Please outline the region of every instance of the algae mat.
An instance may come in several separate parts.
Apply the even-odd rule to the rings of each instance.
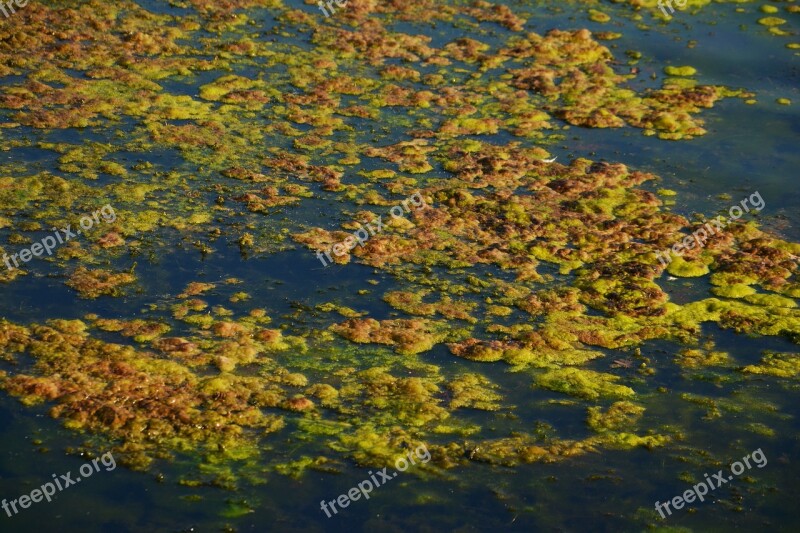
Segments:
[[[0,423],[4,444],[0,469],[4,527],[14,531],[265,530],[660,530],[796,529],[800,313],[797,165],[797,2],[500,2],[351,0],[321,4],[273,0],[91,1],[11,3],[0,20],[0,276],[4,296],[0,314]]]

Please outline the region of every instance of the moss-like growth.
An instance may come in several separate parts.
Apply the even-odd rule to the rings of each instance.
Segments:
[[[749,374],[760,374],[783,378],[796,379],[800,376],[800,355],[793,353],[789,353],[767,352],[762,358],[759,364],[745,366],[742,371]]]
[[[612,404],[604,413],[600,406],[589,407],[587,422],[590,428],[597,432],[601,432],[614,431],[622,429],[630,429],[639,419],[646,410],[642,407],[629,401],[619,401]]]
[[[494,391],[497,387],[492,384],[488,379],[478,374],[463,374],[452,381],[448,384],[448,388],[451,392],[453,396],[450,402],[450,408],[454,409],[463,407],[490,411],[494,411],[500,409],[500,400],[503,398]]]
[[[117,295],[121,292],[120,288],[125,285],[133,283],[137,278],[131,273],[123,272],[117,273],[101,269],[90,270],[84,267],[79,267],[71,276],[66,284],[76,290],[83,298],[96,298],[103,295]]]
[[[575,368],[559,368],[550,370],[536,376],[535,383],[540,387],[585,399],[594,400],[603,397],[629,397],[635,394],[632,388],[615,383],[621,379],[617,376],[593,371]]]
[[[696,74],[696,69],[690,66],[668,66],[664,68],[665,75],[674,76],[682,76],[687,77],[692,76]]]

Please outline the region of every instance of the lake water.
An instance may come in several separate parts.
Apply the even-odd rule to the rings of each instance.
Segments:
[[[587,531],[794,531],[798,529],[800,378],[797,262],[800,251],[798,169],[798,6],[792,3],[718,3],[676,11],[668,22],[652,9],[611,2],[349,2],[327,18],[309,1],[33,2],[0,21],[0,246],[19,266],[1,269],[0,338],[0,497],[13,501],[107,453],[116,461],[20,512],[0,512],[1,531]],[[663,272],[652,254],[684,239],[691,221],[720,215],[758,191],[765,206],[711,239]],[[672,500],[718,473],[726,482],[695,502],[660,517],[655,504]],[[331,247],[381,214],[386,226],[338,258]],[[32,246],[66,225],[84,230],[46,256]],[[390,210],[419,191],[426,205],[392,218]],[[423,449],[429,454],[393,477],[396,459]],[[339,498],[371,479],[370,497]],[[114,217],[90,219],[104,204],[113,207]],[[325,266],[314,252],[327,250],[338,263]],[[747,455],[750,465],[740,473],[730,467]],[[320,504],[338,500],[330,518]]]

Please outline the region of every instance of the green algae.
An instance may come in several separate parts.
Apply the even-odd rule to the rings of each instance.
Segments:
[[[88,298],[96,298],[102,295],[117,295],[121,294],[121,286],[133,283],[137,278],[133,275],[125,272],[117,272],[117,273],[102,269],[90,270],[84,267],[79,267],[69,278],[66,284],[76,290],[81,297]]]
[[[468,408],[492,411],[500,409],[500,401],[502,397],[492,390],[496,387],[486,378],[478,374],[464,374],[451,381],[448,386],[453,395],[449,407],[453,409],[462,408]]]
[[[589,16],[590,20],[597,22],[603,23],[611,21],[611,17],[607,14],[598,10],[590,9],[589,12]]]
[[[742,372],[749,374],[758,374],[791,379],[796,379],[800,374],[800,359],[797,354],[789,353],[766,352],[758,365],[749,365],[742,368]]]
[[[595,431],[599,433],[631,428],[641,417],[646,410],[639,405],[626,401],[619,401],[614,403],[604,412],[600,406],[589,407],[588,412],[587,424]]]
[[[765,424],[759,423],[751,423],[746,426],[747,430],[753,433],[763,437],[775,437],[775,430]]]
[[[743,299],[749,303],[772,308],[795,308],[797,305],[794,299],[787,298],[776,294],[750,294],[743,297]]]
[[[423,303],[423,299],[429,292],[413,293],[398,291],[389,292],[384,295],[384,300],[393,307],[412,315],[431,316],[436,314],[440,314],[446,318],[453,319],[458,319],[473,323],[478,320],[468,313],[477,306],[476,304],[468,302],[456,302],[446,295],[441,298],[439,302],[433,303]]]
[[[673,258],[668,267],[667,272],[675,276],[682,277],[699,277],[708,274],[710,270],[707,264],[702,261],[687,261],[682,257],[678,256]]]
[[[778,26],[786,23],[786,20],[779,17],[763,17],[758,20],[759,24],[770,27],[774,26]]]
[[[728,298],[742,298],[756,293],[756,289],[755,289],[749,285],[742,283],[734,283],[736,284],[718,287],[712,287],[711,292],[718,296]]]
[[[93,326],[99,329],[106,331],[120,332],[122,336],[132,337],[135,342],[142,343],[152,341],[160,337],[171,329],[169,325],[150,321],[139,320],[124,321],[113,319],[104,319],[98,318],[93,321]]]
[[[677,355],[677,362],[682,366],[693,368],[708,366],[714,366],[725,365],[729,363],[730,359],[727,353],[718,351],[703,349],[683,349]]]
[[[633,434],[630,426],[644,419],[642,406],[623,400],[589,408],[588,425],[596,434],[583,441],[541,438],[518,426],[512,437],[483,438],[492,419],[464,420],[465,411],[509,411],[504,390],[478,372],[448,377],[418,356],[447,344],[451,354],[474,362],[505,362],[542,388],[586,400],[628,398],[635,393],[617,375],[579,368],[605,355],[592,347],[628,349],[655,338],[693,343],[707,321],[746,334],[798,336],[795,244],[778,241],[756,229],[731,229],[730,239],[711,243],[703,254],[674,259],[667,272],[684,277],[710,276],[714,298],[674,305],[656,281],[663,271],[654,256],[690,225],[639,185],[657,177],[619,165],[582,159],[549,164],[547,148],[531,144],[558,140],[561,127],[628,128],[674,141],[704,135],[702,112],[723,98],[747,96],[743,92],[670,79],[651,89],[637,90],[611,50],[586,30],[525,33],[523,19],[502,5],[351,5],[356,27],[331,25],[273,2],[202,2],[203,11],[186,19],[149,13],[125,1],[117,7],[92,1],[92,54],[70,47],[53,56],[45,47],[75,39],[77,30],[47,7],[3,47],[24,45],[31,55],[0,68],[29,76],[27,82],[2,87],[0,106],[26,131],[92,127],[120,132],[113,145],[85,142],[40,145],[56,154],[60,175],[11,168],[0,177],[0,205],[18,244],[30,242],[39,227],[20,225],[21,213],[33,213],[41,227],[58,224],[85,206],[84,198],[110,198],[119,209],[118,239],[101,236],[59,251],[68,285],[86,298],[124,296],[138,278],[123,253],[137,253],[142,239],[153,245],[187,241],[205,256],[233,241],[259,259],[296,242],[314,248],[347,234],[318,228],[319,221],[288,222],[321,197],[342,208],[341,228],[351,230],[419,189],[429,205],[395,222],[340,262],[371,266],[407,284],[400,290],[374,292],[402,316],[388,321],[369,317],[369,298],[324,302],[297,316],[338,313],[311,327],[305,338],[284,333],[295,324],[260,312],[245,315],[240,306],[258,293],[194,281],[181,294],[158,305],[156,319],[86,317],[92,328],[119,335],[119,345],[96,339],[81,323],[54,322],[46,326],[2,324],[2,359],[14,361],[25,350],[36,359],[35,369],[4,372],[2,386],[27,404],[46,404],[68,427],[116,438],[126,463],[140,468],[175,453],[197,453],[202,467],[184,483],[232,488],[268,463],[280,474],[301,477],[310,470],[333,471],[343,457],[364,465],[389,465],[409,448],[426,442],[435,458],[430,469],[463,466],[469,461],[501,465],[563,460],[603,448],[658,447],[670,441],[666,435]],[[514,33],[496,40],[458,39],[436,48],[429,37],[387,30],[380,15],[395,11],[409,20],[450,20],[456,16],[496,23]],[[247,34],[247,6],[271,7],[288,29],[309,37],[310,49],[272,44]],[[324,451],[276,460],[262,439],[281,431],[321,445]],[[687,367],[728,366],[726,354],[705,348],[680,349],[673,363]],[[123,152],[165,152],[188,164],[176,170],[121,163]],[[782,354],[743,368],[743,374],[796,378],[791,357]],[[194,83],[194,96],[169,94],[168,82]],[[704,398],[690,398],[717,413],[735,405]],[[693,76],[692,70],[665,68],[668,76]],[[229,516],[250,512],[252,505],[237,503]],[[386,137],[401,127],[411,140]],[[554,264],[564,279],[543,273]],[[13,284],[20,271],[0,276]],[[344,168],[366,162],[369,171]]]
[[[57,401],[50,413],[52,417],[64,419],[66,427],[107,431],[123,440],[117,449],[127,464],[145,467],[151,462],[153,452],[164,453],[164,448],[185,451],[205,448],[214,454],[209,456],[237,460],[253,457],[258,451],[242,439],[239,423],[274,431],[280,418],[262,413],[245,402],[236,407],[223,401],[210,410],[207,395],[227,398],[234,403],[250,396],[245,387],[254,383],[248,378],[226,377],[224,385],[214,385],[214,378],[199,378],[180,363],[160,359],[126,346],[101,342],[90,337],[84,324],[79,321],[53,321],[50,326],[37,326],[28,331],[17,331],[26,336],[27,349],[37,360],[37,366],[43,377],[21,375],[4,377],[3,388],[22,397],[26,402]],[[103,328],[114,330],[120,325],[102,321]],[[114,389],[105,388],[105,383],[114,380]],[[86,394],[76,394],[80,382]],[[50,367],[59,371],[47,378]],[[212,430],[211,434],[202,434],[204,430]]]
[[[516,367],[525,367],[529,366],[547,368],[559,365],[579,365],[603,355],[599,352],[580,348],[581,344],[574,340],[570,342],[562,340],[555,332],[531,332],[523,331],[519,341],[506,342],[481,340],[473,338],[457,343],[450,344],[449,348],[452,354],[474,361],[483,362],[493,362],[502,360]]]
[[[682,67],[674,66],[668,66],[663,69],[666,75],[673,76],[688,77],[696,75],[696,69],[690,66],[680,66]]]
[[[625,397],[635,395],[634,390],[629,387],[617,384],[619,377],[614,375],[574,368],[561,368],[549,370],[536,376],[535,381],[538,386],[551,390],[590,400],[595,400],[602,397]]]
[[[465,334],[456,330],[450,332],[444,322],[436,322],[423,319],[378,321],[371,319],[351,319],[341,324],[332,326],[331,330],[349,340],[358,343],[378,343],[394,346],[400,354],[414,354],[429,350],[436,344],[454,336]]]

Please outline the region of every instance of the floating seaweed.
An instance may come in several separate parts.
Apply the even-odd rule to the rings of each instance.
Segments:
[[[27,406],[46,404],[50,415],[78,434],[104,437],[132,469],[189,456],[196,466],[180,483],[237,489],[276,473],[300,478],[309,471],[338,472],[346,461],[384,467],[405,451],[425,443],[433,460],[416,471],[420,477],[478,462],[493,466],[556,461],[605,450],[670,446],[686,428],[662,424],[651,414],[661,367],[675,364],[688,377],[723,371],[727,380],[773,379],[782,383],[798,378],[797,354],[769,351],[755,364],[743,364],[702,337],[708,322],[738,334],[800,339],[797,271],[800,248],[751,222],[737,222],[665,267],[655,255],[692,233],[698,225],[667,208],[682,195],[666,189],[650,193],[657,176],[617,163],[578,158],[556,163],[549,150],[573,128],[623,129],[675,142],[707,135],[702,114],[724,99],[750,99],[745,89],[700,84],[694,65],[664,66],[664,78],[642,87],[609,41],[619,35],[585,29],[540,31],[523,12],[493,2],[380,2],[353,0],[330,21],[273,0],[192,1],[175,3],[182,16],[152,13],[133,2],[90,1],[68,7],[33,2],[0,27],[0,131],[10,150],[35,150],[52,163],[47,171],[21,160],[0,165],[0,227],[9,249],[30,243],[49,227],[63,227],[102,201],[114,206],[118,218],[39,263],[0,274],[0,283],[12,288],[31,274],[53,273],[93,311],[80,320],[0,321],[0,386]],[[333,266],[394,282],[295,305],[295,313],[283,316],[256,277],[219,281],[186,268],[179,289],[109,315],[100,306],[153,286],[147,267],[170,263],[181,253],[195,258],[243,256],[243,264],[290,257],[294,270],[305,268],[300,255],[327,249],[417,191],[427,203],[334,260]],[[529,391],[535,418],[557,405],[586,417],[585,435],[543,434],[516,418],[510,382]],[[759,422],[760,413],[775,410],[746,396],[722,400],[683,392],[678,398],[717,419],[736,411],[754,434],[773,436],[772,421]],[[587,18],[601,24],[646,10],[660,22],[656,1],[636,0],[619,7],[593,2]],[[448,41],[402,31],[395,21],[468,25],[473,33]],[[694,300],[677,304],[665,288],[665,275],[711,282]],[[788,24],[768,9],[760,22],[778,37]],[[275,26],[262,35],[252,31],[262,9],[274,14]],[[308,446],[292,457],[275,449],[284,437]],[[651,341],[679,343],[671,358],[653,354]],[[253,507],[233,500],[225,516],[247,515]],[[509,380],[487,376],[499,361]],[[282,43],[267,35],[301,37]],[[688,2],[696,11],[710,2]]]

